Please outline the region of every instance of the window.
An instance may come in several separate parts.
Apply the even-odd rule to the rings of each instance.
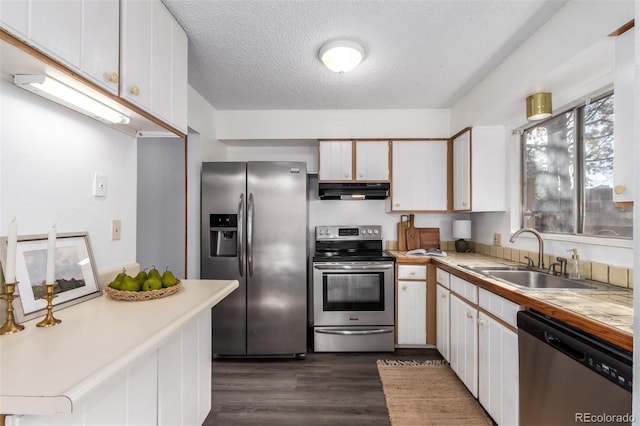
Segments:
[[[545,233],[573,234],[620,238],[632,238],[632,206],[618,206],[612,201],[613,181],[613,93],[602,97],[555,116],[525,130],[522,137],[523,149],[523,225]]]

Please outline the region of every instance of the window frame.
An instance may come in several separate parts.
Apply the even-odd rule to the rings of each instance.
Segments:
[[[520,166],[520,193],[519,218],[518,222],[521,228],[527,226],[525,222],[526,197],[528,185],[526,164],[528,155],[525,133],[529,130],[542,125],[546,122],[555,119],[559,116],[573,111],[575,123],[575,169],[574,178],[576,185],[574,200],[573,233],[549,232],[540,232],[544,235],[545,239],[620,247],[632,247],[633,237],[629,237],[587,234],[583,233],[585,221],[586,207],[585,168],[584,161],[585,155],[584,132],[584,109],[592,102],[614,95],[614,90],[611,87],[581,101],[569,104],[560,111],[555,113],[550,117],[520,128],[519,134]]]

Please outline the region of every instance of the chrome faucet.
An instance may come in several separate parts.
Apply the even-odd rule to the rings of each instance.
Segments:
[[[524,232],[528,232],[534,234],[538,240],[539,247],[538,252],[538,268],[544,268],[544,262],[543,258],[544,252],[544,244],[542,236],[539,232],[532,228],[522,228],[515,232],[511,237],[509,241],[513,243],[520,234]]]

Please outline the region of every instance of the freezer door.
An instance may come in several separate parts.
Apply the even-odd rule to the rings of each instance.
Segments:
[[[244,253],[244,242],[246,210],[246,163],[230,163],[203,163],[202,170],[201,204],[202,208],[201,237],[201,279],[234,279],[240,282],[239,288],[212,309],[213,353],[227,355],[246,355],[246,260]],[[235,217],[235,228],[233,221]],[[229,222],[224,221],[229,218]]]
[[[248,167],[247,190],[248,207],[247,240],[248,283],[247,288],[247,351],[249,355],[288,354],[301,354],[306,352],[307,288],[307,180],[305,163],[275,162],[249,162]]]

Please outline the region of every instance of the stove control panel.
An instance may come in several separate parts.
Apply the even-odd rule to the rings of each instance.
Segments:
[[[382,231],[381,226],[377,225],[355,226],[316,226],[315,231],[315,237],[316,241],[321,240],[382,240]]]

